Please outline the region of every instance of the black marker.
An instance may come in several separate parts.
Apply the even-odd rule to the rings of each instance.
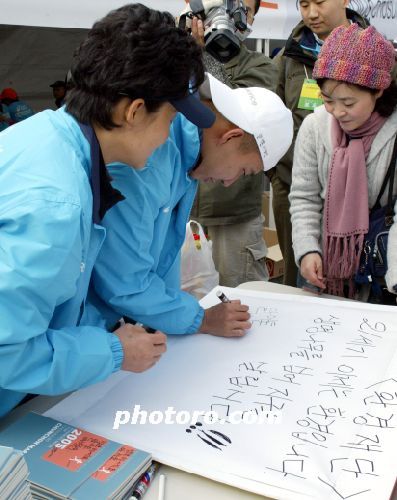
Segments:
[[[219,300],[223,303],[229,303],[231,302],[224,293],[220,290],[216,292],[216,294]]]
[[[156,330],[143,324],[143,323],[138,322],[132,323],[131,321],[131,324],[135,324],[137,326],[141,327],[148,333],[155,333]],[[129,321],[125,323],[130,323],[130,321]]]
[[[145,326],[141,323],[137,322],[134,320],[126,316],[123,316],[121,320],[119,321],[112,327],[110,331],[113,332],[119,328],[124,324],[128,324],[127,323],[142,327],[146,330],[147,333],[155,333],[156,330],[147,326]]]

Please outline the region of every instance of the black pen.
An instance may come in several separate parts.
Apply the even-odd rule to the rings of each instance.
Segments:
[[[126,316],[123,316],[120,321],[119,321],[112,327],[110,331],[113,332],[119,328],[124,324],[131,324],[142,327],[146,330],[147,333],[155,333],[156,330],[150,327],[146,326],[145,326],[141,323],[134,320]]]
[[[138,322],[133,323],[129,321],[125,322],[127,323],[130,323],[135,325],[136,326],[142,327],[147,333],[155,333],[156,330],[150,327],[146,326],[142,323]]]
[[[220,290],[216,292],[216,294],[219,300],[223,303],[229,303],[231,302],[224,293]]]

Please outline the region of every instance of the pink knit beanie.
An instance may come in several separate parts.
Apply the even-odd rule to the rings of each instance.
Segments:
[[[372,26],[365,29],[360,28],[357,24],[353,23],[348,27],[341,26],[333,30],[324,43],[314,67],[313,74],[314,79],[325,78],[355,84],[374,89],[387,89],[391,82],[391,72],[395,62],[395,56],[392,44],[388,41]]]

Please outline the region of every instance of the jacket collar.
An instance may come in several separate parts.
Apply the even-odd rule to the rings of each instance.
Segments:
[[[89,125],[79,123],[80,128],[87,140],[90,146],[91,164],[91,185],[93,197],[93,222],[98,225],[105,215],[107,211],[120,201],[126,198],[121,193],[111,185],[111,178],[106,168],[98,141],[93,128]]]
[[[233,58],[229,61],[225,63],[224,64],[225,69],[230,69],[235,67],[238,66],[243,56],[245,58],[249,57],[249,51],[244,44],[240,44],[240,50],[238,54]]]

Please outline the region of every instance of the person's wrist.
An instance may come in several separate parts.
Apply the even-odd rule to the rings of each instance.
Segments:
[[[111,342],[111,349],[113,357],[114,362],[114,366],[113,371],[117,371],[120,370],[124,361],[124,348],[122,342],[120,338],[117,334],[113,333],[112,335]]]
[[[208,331],[207,311],[204,311],[203,319],[200,327],[199,330],[202,333],[208,333],[209,329]]]
[[[299,264],[300,266],[304,258],[308,256],[309,255],[316,254],[321,256],[321,253],[317,251],[311,251],[307,252],[299,258]]]

